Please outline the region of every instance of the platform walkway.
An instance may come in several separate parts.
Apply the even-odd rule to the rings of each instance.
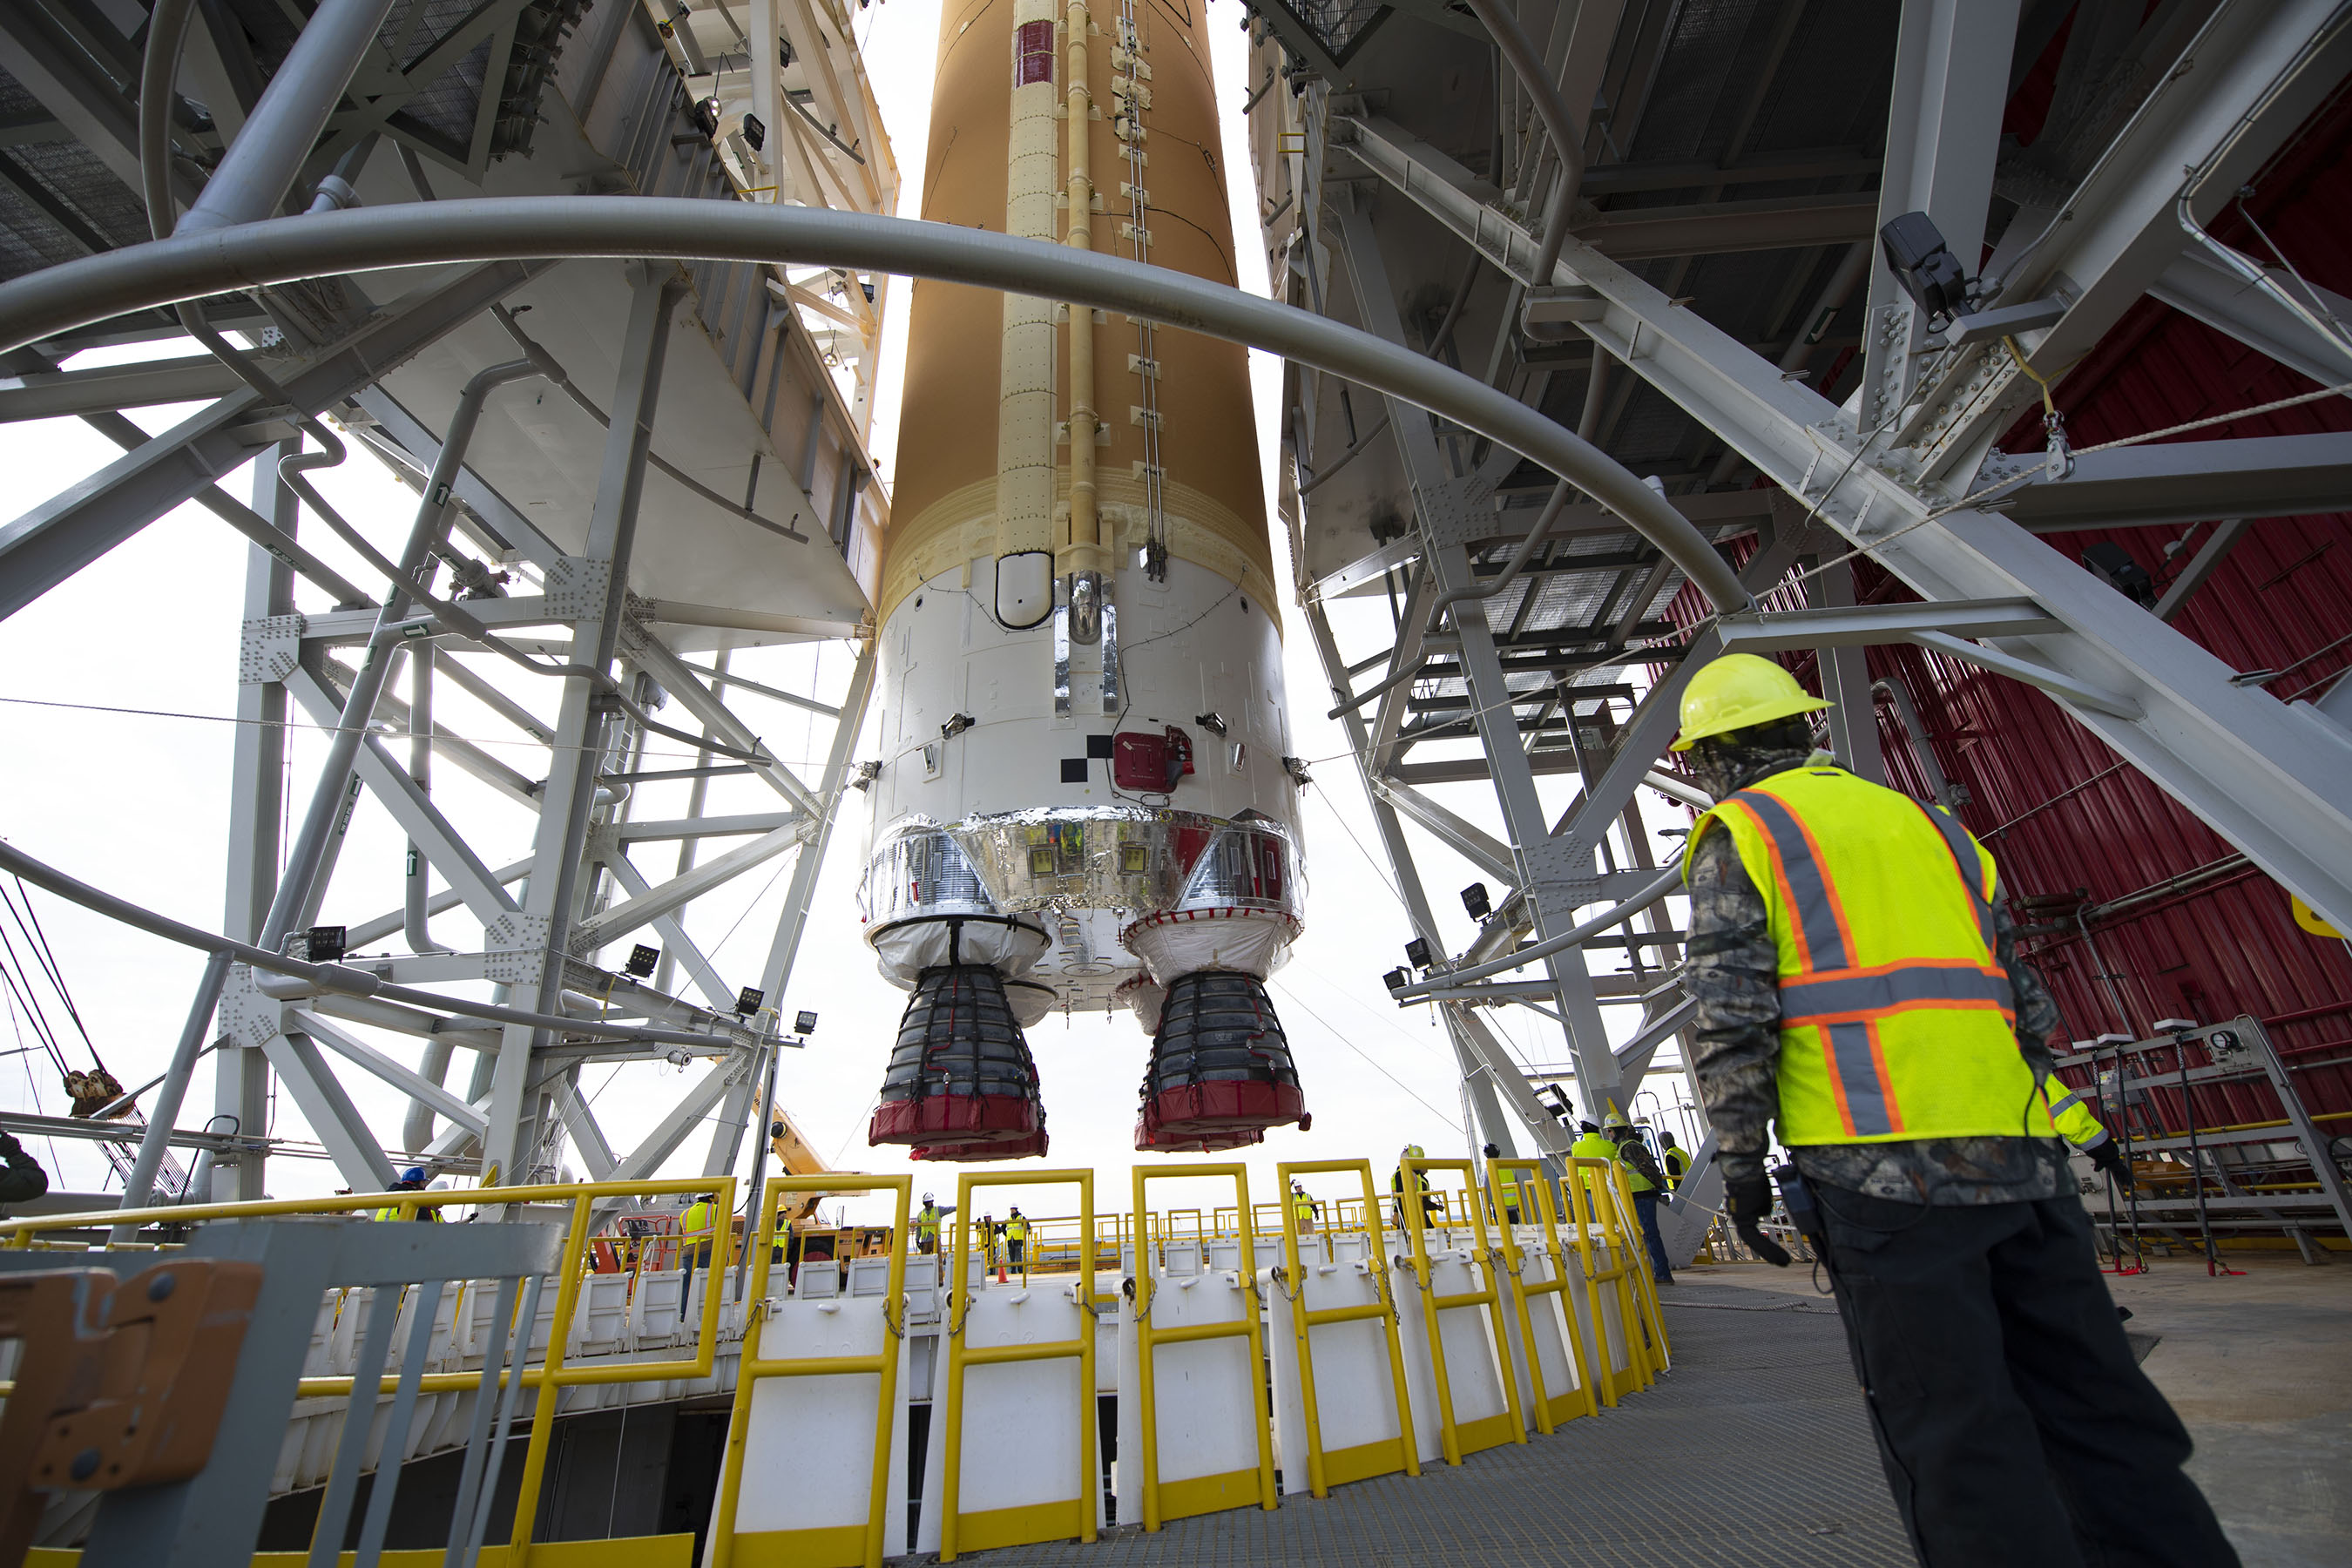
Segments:
[[[1552,1436],[1476,1454],[1458,1468],[1437,1464],[1417,1479],[1395,1476],[1343,1487],[1325,1501],[1286,1498],[1278,1511],[1239,1510],[1175,1522],[1155,1535],[1118,1526],[1097,1544],[1024,1547],[960,1558],[990,1568],[1131,1568],[1162,1564],[1203,1568],[1517,1568],[1518,1564],[1640,1565],[1742,1564],[1744,1568],[1905,1568],[1913,1561],[1887,1496],[1833,1308],[1737,1286],[1692,1281],[1663,1292],[1676,1370],[1616,1409],[1569,1423]]]

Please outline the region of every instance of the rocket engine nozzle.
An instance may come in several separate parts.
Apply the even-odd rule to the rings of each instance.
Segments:
[[[1295,1123],[1304,1129],[1311,1124],[1286,1040],[1262,980],[1244,972],[1202,971],[1181,976],[1168,987],[1142,1087],[1135,1148],[1157,1152],[1223,1151],[1262,1142],[1266,1128]]]
[[[907,1144],[913,1158],[961,1162],[1004,1160],[1045,1153],[1048,1142],[1035,1066],[1008,1001],[1003,976],[985,965],[950,965],[922,973],[903,1016],[877,1110],[869,1125],[869,1145]]]

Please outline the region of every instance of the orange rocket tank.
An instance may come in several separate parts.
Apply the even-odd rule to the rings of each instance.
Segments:
[[[989,1159],[1045,1151],[1042,1102],[1022,1029],[1055,1009],[1130,1007],[1154,1039],[1138,1114],[1139,1148],[1230,1147],[1305,1117],[1296,1073],[1263,983],[1299,931],[1304,892],[1274,578],[1244,350],[1235,344],[1054,301],[925,280],[915,286],[893,508],[877,604],[884,759],[874,786],[865,903],[868,939],[887,976],[913,992],[869,1135],[935,1159]],[[1040,0],[958,0],[942,12],[923,217],[1129,258],[1230,285],[1237,279],[1212,71],[1199,8]]]

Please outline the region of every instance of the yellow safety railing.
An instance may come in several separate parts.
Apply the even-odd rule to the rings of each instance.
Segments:
[[[962,1329],[971,1307],[967,1273],[967,1231],[960,1226],[950,1289],[945,1300],[947,1353],[940,1561],[951,1563],[961,1552],[1071,1538],[1090,1543],[1096,1540],[1099,1481],[1097,1449],[1095,1299],[1090,1270],[1078,1279],[1081,1328],[1076,1340],[982,1346],[966,1344]],[[961,1508],[964,1378],[968,1367],[1065,1359],[1079,1362],[1078,1494],[1076,1500],[966,1513]],[[980,1188],[1076,1185],[1080,1200],[1077,1236],[1091,1239],[1095,1229],[1093,1171],[1069,1170],[965,1172],[960,1175],[958,1209],[969,1215],[973,1193]]]
[[[1377,1225],[1369,1229],[1370,1276],[1376,1294],[1374,1302],[1342,1308],[1309,1310],[1305,1301],[1306,1286],[1296,1215],[1286,1205],[1283,1220],[1285,1268],[1297,1356],[1310,1491],[1316,1498],[1327,1498],[1332,1486],[1401,1471],[1418,1477],[1420,1468],[1394,1302],[1387,1284]],[[1325,1324],[1377,1319],[1382,1322],[1400,1436],[1326,1452],[1322,1439],[1310,1331]],[[1277,1165],[1277,1184],[1286,1192],[1293,1177],[1322,1173],[1355,1173],[1361,1181],[1360,1215],[1378,1216],[1379,1200],[1369,1160],[1282,1163]]]
[[[1645,1332],[1654,1336],[1653,1352],[1648,1358],[1653,1375],[1671,1365],[1671,1346],[1664,1325],[1645,1231],[1641,1224],[1627,1166],[1617,1161],[1612,1173],[1614,1188],[1619,1201],[1621,1220],[1629,1234],[1629,1245],[1637,1262],[1632,1276]]]
[[[1150,1321],[1155,1297],[1150,1268],[1139,1258],[1135,1276],[1139,1295],[1133,1317],[1137,1340],[1144,1530],[1156,1533],[1165,1521],[1247,1505],[1251,1489],[1265,1510],[1276,1508],[1270,1411],[1263,1375],[1265,1351],[1258,1310],[1253,1226],[1243,1226],[1238,1230],[1239,1278],[1249,1299],[1240,1320],[1160,1328]],[[1164,1484],[1159,1478],[1159,1434],[1156,1400],[1156,1347],[1164,1343],[1190,1343],[1236,1337],[1245,1340],[1258,1456],[1256,1468]],[[1236,1163],[1133,1168],[1134,1212],[1147,1214],[1146,1191],[1149,1181],[1188,1177],[1231,1178],[1235,1184],[1239,1207],[1231,1213],[1250,1213],[1245,1167]]]
[[[772,1359],[761,1355],[761,1323],[748,1323],[733,1401],[706,1568],[731,1568],[738,1539],[734,1527],[755,1386],[765,1378],[878,1375],[879,1381],[867,1520],[863,1525],[760,1533],[763,1558],[802,1568],[882,1568],[899,1356],[907,1328],[905,1282],[912,1177],[850,1175],[774,1177],[768,1182],[754,1247],[749,1300],[764,1307],[776,1239],[776,1216],[784,1199],[801,1195],[889,1192],[894,1201],[893,1242],[882,1309],[887,1331],[881,1352],[871,1355]]]
[[[1637,1289],[1630,1277],[1643,1266],[1635,1258],[1643,1249],[1627,1236],[1630,1201],[1621,1208],[1614,1158],[1568,1158],[1562,1184],[1585,1287],[1595,1352],[1595,1383],[1603,1404],[1613,1408],[1622,1394],[1647,1386],[1653,1380]],[[1621,1373],[1612,1353],[1601,1290],[1605,1286],[1614,1291],[1619,1310],[1619,1334],[1628,1364]],[[1593,1236],[1598,1230],[1613,1265],[1604,1269],[1597,1260]]]
[[[1412,1268],[1420,1290],[1438,1404],[1443,1453],[1448,1464],[1459,1466],[1465,1455],[1509,1442],[1526,1442],[1525,1425],[1520,1414],[1517,1379],[1511,1368],[1496,1260],[1479,1205],[1465,1201],[1447,1207],[1465,1210],[1485,1285],[1483,1289],[1440,1295],[1434,1287],[1424,1214],[1419,1205],[1406,1205],[1407,1233],[1412,1249]],[[1489,1311],[1506,1405],[1505,1412],[1465,1424],[1456,1422],[1447,1354],[1441,1326],[1441,1313],[1451,1309],[1482,1307]],[[1475,1193],[1475,1173],[1469,1160],[1410,1157],[1402,1162],[1409,1191],[1418,1176],[1435,1172],[1460,1173],[1466,1186],[1441,1195],[1465,1198]]]
[[[155,1225],[183,1226],[208,1222],[394,1210],[405,1222],[424,1210],[452,1206],[499,1207],[542,1203],[569,1205],[570,1215],[558,1260],[557,1294],[541,1367],[525,1367],[533,1325],[520,1324],[514,1363],[500,1377],[499,1387],[519,1379],[537,1394],[514,1514],[508,1568],[526,1568],[561,1392],[566,1386],[658,1382],[711,1376],[715,1367],[721,1290],[732,1226],[715,1247],[695,1359],[568,1368],[564,1363],[569,1332],[589,1260],[595,1205],[602,1200],[698,1194],[709,1196],[715,1212],[732,1215],[736,1183],[732,1176],[348,1194],[318,1198],[170,1205],[33,1216],[0,1223],[0,1233],[10,1248],[90,1251],[40,1243],[45,1233]],[[415,1385],[421,1394],[480,1388],[480,1373],[423,1373]],[[297,1398],[352,1396],[353,1377],[301,1378],[297,1386]],[[379,1393],[397,1392],[398,1373],[382,1377]],[[127,1247],[109,1244],[98,1250],[152,1250],[138,1243]]]
[[[1542,1229],[1540,1254],[1550,1261],[1552,1279],[1529,1283],[1524,1276],[1528,1256],[1507,1219],[1500,1226],[1503,1273],[1512,1302],[1528,1370],[1532,1415],[1539,1433],[1549,1435],[1565,1421],[1598,1412],[1587,1352],[1567,1290],[1571,1269],[1561,1240],[1549,1183],[1542,1177],[1540,1162],[1533,1160],[1496,1160],[1488,1163],[1489,1194],[1498,1215],[1517,1206],[1523,1224],[1528,1223],[1528,1196],[1534,1194],[1535,1221]],[[1561,1324],[1578,1386],[1557,1396],[1547,1390],[1532,1319],[1539,1298],[1559,1295]],[[1502,1182],[1507,1172],[1514,1176],[1516,1203],[1507,1204]]]

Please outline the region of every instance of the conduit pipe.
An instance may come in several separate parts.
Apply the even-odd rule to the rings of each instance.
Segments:
[[[1081,574],[1101,575],[1108,568],[1100,535],[1096,470],[1098,416],[1096,403],[1093,310],[1073,303],[1068,310],[1070,480],[1068,504],[1069,535],[1065,558],[1056,563],[1057,574],[1074,581]],[[1072,0],[1066,14],[1066,247],[1090,252],[1094,187],[1089,168],[1093,110],[1088,75],[1092,22],[1085,0]],[[1139,228],[1143,219],[1139,206],[1132,220]]]
[[[194,205],[180,221],[180,231],[196,234],[268,217],[284,198],[369,51],[373,47],[394,0],[321,0]]]
[[[0,283],[0,352],[131,311],[216,293],[332,275],[452,262],[556,258],[681,258],[845,266],[1068,300],[1257,347],[1420,406],[1533,460],[1614,512],[1675,561],[1720,614],[1748,609],[1755,599],[1700,532],[1664,500],[1604,453],[1518,400],[1403,347],[1307,311],[1144,263],[946,225],[803,207],[636,196],[552,196],[445,201],[275,219],[103,252]]]
[[[1400,988],[1391,994],[1400,1003],[1421,997],[1433,989],[1453,987],[1503,973],[1574,947],[1648,908],[1681,884],[1682,873],[1679,865],[1661,872],[1655,879],[1632,897],[1562,933],[1520,948],[1498,959],[1458,970],[1446,971],[1432,978]]]
[[[320,992],[374,998],[439,1013],[452,1013],[497,1024],[529,1026],[625,1042],[689,1046],[706,1049],[732,1044],[728,1036],[651,1026],[637,1026],[568,1016],[554,1016],[460,998],[383,981],[371,973],[343,964],[310,963],[189,926],[83,883],[0,840],[0,868],[76,904],[170,942],[212,953],[214,964],[224,972],[231,962],[310,983]],[[169,1129],[163,1103],[171,1097],[169,1073],[150,1123]],[[126,1198],[144,1198],[127,1186]]]
[[[1498,0],[1468,0],[1469,7],[1493,37],[1504,58],[1521,81],[1555,148],[1561,165],[1531,276],[1540,283],[1551,279],[1569,231],[1573,208],[1580,196],[1586,163],[1581,137],[1573,116],[1543,63],[1541,56],[1513,12]]]

